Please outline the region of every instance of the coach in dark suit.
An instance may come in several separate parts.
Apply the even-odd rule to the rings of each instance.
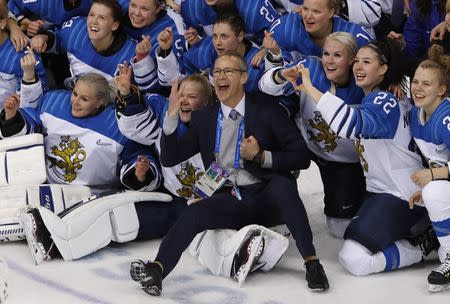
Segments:
[[[237,168],[224,186],[210,197],[189,206],[172,227],[162,241],[155,262],[147,262],[140,281],[147,294],[160,295],[162,288],[162,278],[168,275],[176,265],[181,255],[198,233],[205,230],[226,228],[239,229],[249,224],[258,224],[269,226],[286,223],[305,262],[308,287],[315,290],[328,290],[328,281],[322,266],[317,258],[306,212],[298,193],[296,181],[290,174],[291,170],[308,168],[307,148],[299,131],[280,106],[265,96],[245,95],[244,86],[247,79],[247,66],[244,60],[236,55],[223,55],[216,60],[213,72],[215,91],[220,102],[211,107],[193,113],[189,129],[184,136],[177,138],[176,131],[178,110],[182,106],[184,97],[177,96],[176,85],[172,92],[169,110],[164,120],[161,144],[161,164],[169,167],[177,164],[200,152],[206,169],[215,160],[227,169]],[[242,199],[232,191],[234,185],[239,189]],[[240,132],[243,125],[244,135]]]

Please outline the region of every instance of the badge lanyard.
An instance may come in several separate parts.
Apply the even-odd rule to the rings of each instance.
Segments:
[[[240,192],[237,186],[237,181],[238,173],[240,166],[239,161],[240,163],[240,145],[242,141],[244,134],[244,119],[243,117],[239,125],[237,143],[236,142],[235,155],[234,164],[233,166],[235,170],[235,180],[233,188],[233,195],[240,200],[241,198]],[[216,128],[216,132],[214,152],[215,157],[218,162],[218,157],[220,150],[220,142],[222,133],[223,125],[223,113],[221,107],[219,107],[219,111],[217,123]]]

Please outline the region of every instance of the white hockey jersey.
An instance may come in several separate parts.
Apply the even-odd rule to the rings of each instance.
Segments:
[[[164,117],[167,111],[169,101],[163,96],[156,94],[150,94],[145,96],[146,106],[142,111],[128,115],[117,115],[119,129],[125,136],[140,143],[145,144],[155,141],[158,152],[160,153],[160,137]],[[172,167],[167,167],[161,166],[162,173],[164,180],[164,187],[174,195],[188,199],[192,198],[192,188],[197,180],[203,175],[205,171],[200,152],[184,162]],[[187,131],[187,126],[179,119],[176,131],[179,137]]]
[[[149,150],[128,139],[120,133],[115,117],[115,113],[111,106],[107,107],[97,115],[81,118],[74,117],[71,113],[70,97],[71,93],[67,91],[54,91],[44,94],[38,109],[26,108],[19,110],[26,122],[24,129],[18,135],[42,131],[45,137],[44,141],[47,164],[48,183],[86,185],[99,190],[108,190],[120,186],[121,181],[125,186],[129,186],[123,181],[124,175],[134,168],[138,153],[144,155],[149,159],[152,172],[155,177],[150,184],[139,190],[152,191],[158,186],[161,179],[158,166]]]
[[[313,153],[321,158],[329,161],[349,163],[354,163],[360,161],[354,150],[354,145],[353,140],[340,137],[330,128],[310,96],[301,92],[295,92],[299,97],[299,104],[300,108],[295,117],[295,121],[303,136],[308,147]],[[286,68],[301,64],[310,69],[311,80],[315,87],[323,92],[334,90],[336,95],[348,104],[356,104],[360,103],[364,95],[362,90],[356,86],[352,78],[348,86],[339,88],[334,88],[329,80],[327,79],[320,60],[314,57],[303,56],[298,60]],[[283,94],[288,95],[293,93],[293,86],[288,82],[278,84],[274,83],[273,74],[277,69],[277,67],[266,72],[261,79],[259,83],[260,90],[271,95],[278,96]]]
[[[431,168],[436,168],[446,166],[450,167],[450,98],[445,98],[435,110],[427,122],[425,122],[424,111],[414,106],[410,112],[410,126],[413,137],[423,155]]]
[[[340,136],[355,139],[355,149],[360,158],[366,178],[367,191],[377,193],[389,193],[405,200],[409,199],[413,193],[420,190],[411,180],[410,176],[415,172],[423,168],[420,156],[413,152],[411,131],[409,127],[408,112],[411,106],[408,100],[399,101],[393,94],[382,91],[369,94],[363,100],[361,105],[351,106],[347,105],[339,98],[329,93],[324,93],[317,106],[332,129]]]

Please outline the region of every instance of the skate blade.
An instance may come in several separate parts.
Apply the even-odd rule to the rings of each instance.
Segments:
[[[450,289],[450,282],[449,284],[441,285],[429,284],[428,292],[429,291],[431,293],[441,292]]]
[[[31,219],[31,215],[26,213],[22,213],[20,217],[25,234],[27,243],[32,257],[32,259],[35,265],[39,265],[43,260],[43,256],[40,260],[36,255],[41,254],[40,249],[34,239],[33,232],[33,224]]]
[[[238,284],[240,288],[242,287],[247,277],[255,263],[255,258],[263,239],[262,235],[259,235],[253,245],[247,263],[246,262],[245,267],[242,271],[238,277]]]

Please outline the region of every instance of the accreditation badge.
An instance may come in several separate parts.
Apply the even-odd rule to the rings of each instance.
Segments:
[[[215,192],[217,190],[223,185],[230,175],[230,172],[225,168],[215,161],[213,161],[210,166],[205,173],[195,184],[193,188],[193,192],[197,197],[206,198],[211,197]]]

